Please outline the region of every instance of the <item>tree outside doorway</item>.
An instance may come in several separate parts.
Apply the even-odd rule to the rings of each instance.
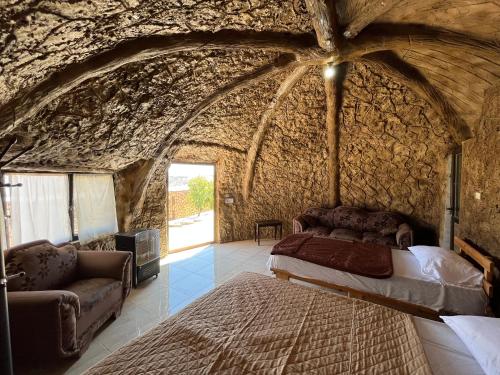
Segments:
[[[194,247],[214,241],[214,183],[215,169],[214,165],[200,164],[172,163],[168,172],[168,210],[169,252],[173,252]]]

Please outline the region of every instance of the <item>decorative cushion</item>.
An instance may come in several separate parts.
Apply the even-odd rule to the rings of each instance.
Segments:
[[[359,241],[361,240],[362,236],[361,232],[359,232],[344,228],[336,228],[330,233],[330,237],[333,238],[342,240]]]
[[[331,231],[331,228],[323,226],[317,226],[315,227],[311,227],[306,229],[305,232],[310,233],[311,233],[315,236],[329,236]]]
[[[324,208],[310,208],[304,213],[307,215],[313,216],[317,218],[318,219],[318,223],[317,225],[326,227],[333,228],[334,224],[333,225],[332,209]]]
[[[29,247],[12,250],[9,253],[9,258],[6,265],[7,274],[11,275],[22,271],[26,272],[26,275],[9,281],[8,286],[8,291],[37,291],[55,289],[62,287],[72,281],[76,277],[77,251],[75,247],[69,244],[59,248],[47,242]]]
[[[333,210],[334,212],[333,216],[334,224],[333,222],[335,228],[345,228],[360,232],[364,230],[365,226],[368,216],[367,212],[361,209],[352,207],[343,206],[339,206]]]
[[[307,227],[314,227],[319,225],[319,220],[316,216],[305,214],[306,215],[301,215],[301,219],[309,226]]]
[[[402,218],[398,214],[389,212],[373,212],[367,214],[367,220],[364,229],[365,232],[378,232],[384,236],[393,235],[398,231],[399,226],[402,222]]]
[[[389,246],[392,247],[396,246],[395,237],[394,235],[389,235],[385,236],[379,233],[373,232],[364,232],[362,235],[362,242],[367,243],[372,243]]]

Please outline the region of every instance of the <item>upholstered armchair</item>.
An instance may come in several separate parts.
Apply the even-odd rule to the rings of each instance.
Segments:
[[[13,354],[16,359],[38,358],[51,359],[81,355],[87,348],[94,334],[109,318],[119,316],[124,301],[130,291],[131,284],[130,269],[131,254],[127,252],[119,252],[79,251],[70,244],[55,246],[47,241],[37,241],[6,250],[5,255],[7,274],[24,272],[25,276],[8,281],[8,302]]]

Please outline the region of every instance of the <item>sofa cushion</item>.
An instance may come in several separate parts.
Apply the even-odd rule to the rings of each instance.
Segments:
[[[362,237],[362,233],[360,232],[349,229],[343,228],[336,228],[331,232],[329,237],[341,240],[360,241]]]
[[[368,216],[367,212],[362,209],[358,208],[343,206],[339,206],[333,210],[333,223],[335,228],[345,228],[360,232],[364,231],[365,224]]]
[[[313,216],[313,217],[317,218],[319,222],[318,225],[321,226],[332,228],[334,227],[333,218],[333,211],[332,209],[324,208],[310,208],[304,213],[307,215]]]
[[[393,235],[389,235],[385,236],[379,233],[375,232],[364,232],[362,235],[362,242],[369,243],[376,243],[374,244],[384,245],[392,247],[396,246],[395,236]]]
[[[315,216],[307,214],[303,214],[305,215],[301,215],[301,219],[306,223],[308,227],[315,227],[319,225],[320,225],[319,219]]]
[[[8,291],[40,291],[60,288],[75,279],[77,264],[77,251],[75,247],[69,244],[61,247],[57,247],[48,242],[42,243],[37,242],[34,246],[28,247],[20,247],[10,250],[6,266],[7,274],[14,274],[22,271],[26,272],[26,276],[13,279],[8,283]]]
[[[79,338],[87,332],[91,325],[102,320],[106,321],[109,317],[108,313],[113,311],[113,307],[122,300],[122,282],[109,278],[94,278],[90,279],[84,279],[76,281],[68,285],[65,289],[74,293],[79,297],[81,315],[77,322],[77,334]]]
[[[394,235],[398,230],[399,225],[403,222],[401,216],[395,213],[380,211],[382,212],[372,212],[367,214],[367,220],[365,224],[364,231],[367,232],[378,232],[384,236],[390,235]]]
[[[315,227],[311,227],[306,229],[305,232],[310,233],[311,233],[315,236],[323,236],[327,237],[330,235],[331,229],[330,227],[321,226],[317,226]]]

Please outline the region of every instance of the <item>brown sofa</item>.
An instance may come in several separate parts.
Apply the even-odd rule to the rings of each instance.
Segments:
[[[340,206],[333,209],[329,208],[311,208],[307,210],[299,216],[293,219],[293,233],[310,232],[317,236],[329,237],[339,239],[373,243],[387,245],[394,248],[406,249],[409,246],[413,245],[413,231],[409,225],[405,223],[403,217],[397,213],[381,211],[377,212],[370,212],[360,208],[344,206]]]
[[[16,360],[37,359],[51,359],[81,355],[87,348],[95,332],[111,317],[116,317],[120,314],[123,303],[130,291],[131,284],[130,269],[131,252],[117,252],[79,251],[71,244],[55,246],[46,240],[28,243],[5,251],[5,261],[8,276],[23,271],[25,276],[10,280],[8,284],[8,302],[13,354]]]

